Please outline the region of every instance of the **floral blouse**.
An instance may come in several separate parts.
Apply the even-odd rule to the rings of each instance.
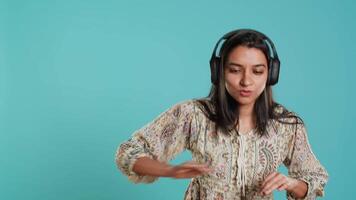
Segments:
[[[163,112],[155,119],[133,133],[132,138],[121,144],[117,150],[115,159],[118,167],[132,182],[137,183],[141,182],[148,183],[155,181],[158,177],[137,175],[132,169],[136,160],[141,157],[149,157],[166,163],[180,153],[186,149],[191,152],[193,160],[199,163],[208,163],[214,169],[211,173],[192,178],[184,196],[184,200],[217,200],[241,199],[256,200],[273,200],[273,194],[263,196],[259,195],[259,190],[263,181],[270,173],[275,172],[282,163],[287,167],[289,176],[307,182],[308,190],[304,199],[314,199],[318,196],[324,196],[324,187],[328,179],[328,173],[314,155],[308,141],[306,129],[303,124],[286,124],[271,119],[267,126],[268,136],[258,136],[256,129],[244,134],[233,134],[229,135],[220,133],[221,129],[216,129],[213,121],[209,120],[198,106],[196,100],[190,99],[178,103]],[[296,199],[287,191],[287,199],[292,200]],[[276,106],[276,112],[282,111],[283,106]]]

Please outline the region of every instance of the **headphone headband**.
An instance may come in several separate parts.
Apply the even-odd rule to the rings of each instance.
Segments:
[[[211,56],[218,57],[216,55],[216,51],[219,45],[222,40],[227,40],[224,42],[226,42],[232,38],[243,33],[244,32],[251,32],[262,36],[263,40],[268,42],[268,43],[271,47],[272,52],[273,54],[273,58],[274,58],[278,59],[278,55],[276,51],[275,47],[273,43],[270,39],[269,37],[268,37],[264,34],[258,31],[251,29],[236,29],[238,30],[234,30],[227,33],[219,39],[215,46],[213,51],[213,55]],[[220,57],[220,54],[219,56]]]

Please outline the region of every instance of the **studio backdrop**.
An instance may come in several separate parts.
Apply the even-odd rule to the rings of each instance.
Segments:
[[[30,1],[12,0],[1,0],[0,5],[0,199],[17,200],[70,200],[161,199],[182,200],[189,181],[163,178],[152,184],[133,184],[120,172],[115,163],[115,153],[120,143],[130,138],[133,132],[152,120],[159,114],[178,102],[194,98],[207,96],[211,85],[210,81],[209,60],[217,39],[230,30],[241,28],[250,28],[258,30],[269,36],[275,44],[281,63],[279,83],[273,87],[275,100],[300,115],[305,122],[313,151],[330,175],[323,199],[353,199],[355,172],[355,107],[356,9],[356,3],[350,0],[296,1],[242,1],[238,0],[216,1],[153,1],[45,0]],[[191,159],[189,152],[184,152],[170,163],[177,164]],[[274,193],[275,199],[287,199],[284,191]],[[279,171],[286,173],[286,169],[282,166]]]

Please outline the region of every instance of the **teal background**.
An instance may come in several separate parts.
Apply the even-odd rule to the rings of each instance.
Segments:
[[[206,96],[210,87],[210,74],[208,62],[213,46],[224,33],[237,28],[253,28],[264,32],[274,41],[282,64],[279,84],[274,87],[275,99],[300,115],[306,123],[313,151],[331,176],[325,190],[325,199],[353,199],[355,172],[354,146],[355,134],[355,91],[356,25],[354,20],[356,16],[356,3],[350,0],[342,1],[254,1],[119,1],[79,0],[65,1],[9,1],[0,1],[0,199],[49,199],[84,200],[105,199],[182,199],[189,180],[176,180],[163,178],[153,184],[133,184],[116,169],[114,158],[116,149],[120,143],[128,139],[134,131],[150,121],[160,113],[174,104],[187,99]],[[191,159],[186,151],[171,163],[175,164]],[[274,192],[276,199],[285,199],[285,192]],[[281,166],[280,171],[286,173],[286,169]]]

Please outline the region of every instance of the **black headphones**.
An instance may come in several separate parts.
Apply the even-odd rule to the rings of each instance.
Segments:
[[[268,56],[269,63],[268,70],[268,77],[266,85],[274,85],[278,82],[280,66],[280,62],[275,48],[273,43],[267,36],[262,33],[252,29],[239,29],[230,32],[226,34],[221,38],[220,38],[215,46],[212,56],[210,60],[211,78],[211,82],[215,85],[217,85],[219,73],[218,74],[219,69],[217,68],[221,67],[221,55],[222,49],[220,49],[219,54],[220,55],[216,56],[216,52],[219,45],[222,40],[225,40],[222,46],[224,46],[234,41],[233,39],[243,34],[250,33],[256,34],[260,36],[265,42],[268,47],[269,51]],[[272,51],[272,56],[271,54]]]

